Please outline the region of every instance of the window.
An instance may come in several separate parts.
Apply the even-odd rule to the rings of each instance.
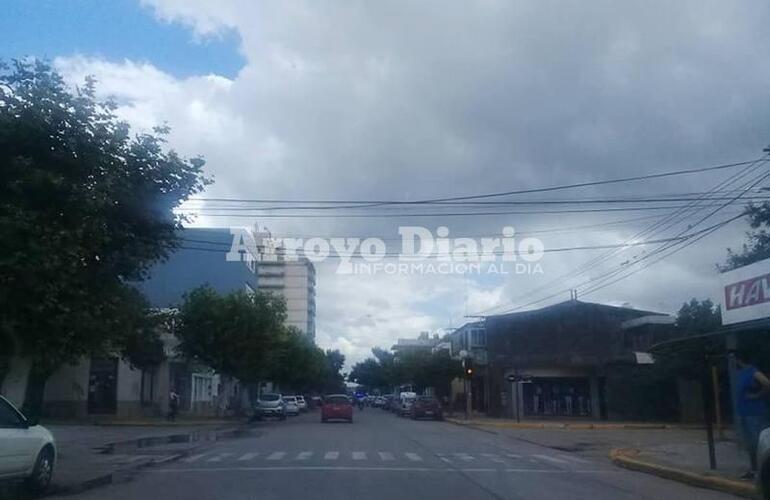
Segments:
[[[484,329],[472,329],[471,332],[471,347],[481,347],[486,346],[486,333]]]
[[[24,423],[19,413],[8,403],[0,399],[0,427],[19,427]]]

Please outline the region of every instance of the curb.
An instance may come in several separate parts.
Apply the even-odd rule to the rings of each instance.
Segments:
[[[755,499],[759,498],[757,489],[752,483],[748,482],[683,470],[646,461],[638,458],[640,451],[633,449],[612,449],[609,455],[613,464],[626,469],[642,472],[693,486],[720,491],[747,498]]]
[[[527,422],[496,422],[472,420],[467,420],[451,418],[446,418],[446,420],[459,425],[517,429],[556,429],[579,430],[653,430],[676,429],[701,429],[701,426],[693,426],[673,424],[647,424],[641,423],[637,424],[607,423],[583,423]]]

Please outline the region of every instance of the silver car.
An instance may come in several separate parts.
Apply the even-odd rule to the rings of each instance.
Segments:
[[[23,416],[8,400],[0,396],[0,481],[20,479],[24,479],[27,487],[34,493],[39,493],[46,489],[51,480],[57,456],[54,438],[48,430]]]
[[[286,415],[284,402],[280,394],[274,393],[264,393],[259,396],[255,410],[254,418],[257,420],[270,417],[277,418],[285,421]]]
[[[758,469],[757,480],[758,487],[762,494],[762,498],[766,500],[770,500],[770,427],[761,432],[758,443],[757,458]]]
[[[300,411],[299,405],[295,396],[283,396],[284,408],[285,414],[291,416],[295,416],[299,415]]]

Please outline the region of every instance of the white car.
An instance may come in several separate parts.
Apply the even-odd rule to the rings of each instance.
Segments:
[[[284,410],[286,415],[290,415],[295,416],[299,415],[300,410],[295,396],[283,396]]]
[[[49,431],[35,422],[27,419],[6,399],[0,396],[0,480],[25,480],[26,486],[32,491],[38,493],[46,489],[52,478],[56,460],[56,448],[54,438]]]
[[[303,411],[307,411],[308,407],[303,395],[296,395],[295,397],[300,411],[305,412]]]
[[[758,473],[757,474],[757,484],[765,500],[770,500],[770,428],[761,431],[758,443],[757,456]]]

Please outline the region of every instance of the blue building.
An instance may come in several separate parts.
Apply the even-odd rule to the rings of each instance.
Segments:
[[[172,253],[167,260],[157,263],[150,271],[147,280],[134,284],[149,301],[153,308],[168,308],[177,306],[181,303],[184,294],[197,287],[207,284],[220,293],[227,293],[239,290],[253,291],[257,289],[255,272],[250,269],[247,262],[235,261],[227,261],[225,257],[231,246],[232,236],[228,228],[187,228],[179,232],[180,247]]]

